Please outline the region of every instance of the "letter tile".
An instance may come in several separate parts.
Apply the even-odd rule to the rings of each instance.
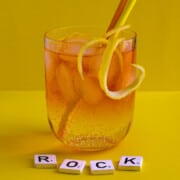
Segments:
[[[81,160],[65,159],[62,163],[59,168],[59,172],[65,173],[76,174],[81,174],[85,166],[86,162],[87,161]]]
[[[50,154],[36,154],[38,155],[34,155],[34,164],[36,168],[56,168],[57,166],[57,164],[56,155]]]
[[[113,174],[114,172],[114,168],[113,164],[111,160],[93,160],[91,161],[90,162],[90,169],[92,174]]]
[[[122,156],[120,160],[118,165],[118,169],[123,170],[140,170],[142,166],[143,161],[143,157],[141,156]]]

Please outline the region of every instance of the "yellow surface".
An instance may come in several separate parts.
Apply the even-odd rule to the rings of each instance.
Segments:
[[[180,169],[179,159],[180,147],[180,120],[179,108],[180,106],[180,92],[138,92],[136,98],[136,105],[133,124],[129,134],[123,142],[114,148],[106,151],[89,153],[85,153],[71,152],[70,150],[66,150],[56,138],[52,135],[47,121],[45,103],[45,96],[43,91],[26,92],[22,91],[17,92],[13,91],[5,92],[1,91],[0,94],[0,148],[0,179],[10,180],[11,179],[27,179],[44,179],[48,180],[71,179],[104,179],[102,180],[111,179],[142,180],[163,179],[180,179],[179,169]],[[82,175],[73,175],[59,174],[55,169],[35,169],[33,166],[33,155],[41,153],[53,153],[57,155],[59,164],[66,158],[83,159],[87,161],[89,166],[89,160],[108,159],[112,159],[116,169],[114,175],[108,175],[92,176],[89,172],[89,167],[87,167]],[[144,158],[143,170],[139,172],[126,172],[117,170],[117,163],[121,155],[142,155]]]
[[[43,52],[43,36],[45,31],[58,26],[81,25],[90,25],[107,27],[120,0],[51,0],[47,1],[41,0],[14,0],[5,0],[1,2],[0,11],[0,49],[1,53],[0,60],[0,90],[44,90],[44,75]],[[145,81],[141,87],[141,90],[180,90],[180,84],[177,80],[180,75],[179,67],[180,67],[179,53],[180,33],[180,25],[179,21],[180,17],[180,13],[179,9],[180,5],[180,0],[174,0],[169,1],[159,0],[152,0],[148,1],[138,0],[127,22],[132,25],[132,27],[138,34],[137,49],[138,47],[137,61],[146,68],[147,75]]]

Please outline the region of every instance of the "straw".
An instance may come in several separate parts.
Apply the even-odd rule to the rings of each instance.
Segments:
[[[106,32],[107,32],[113,29],[114,28],[116,28],[124,25],[136,2],[136,0],[121,0],[118,6],[109,26],[108,27]]]
[[[128,0],[121,0],[119,3],[119,4],[115,12],[110,24],[109,25],[106,32],[108,32],[113,29],[117,22],[123,11],[126,4]]]

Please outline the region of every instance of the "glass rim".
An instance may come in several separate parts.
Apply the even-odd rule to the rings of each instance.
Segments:
[[[66,30],[85,29],[83,30],[87,29],[86,30],[88,29],[101,30],[103,31],[103,28],[102,27],[92,26],[88,26],[76,25],[72,25],[74,26],[69,26],[55,27],[50,29],[44,33],[44,39],[48,39],[49,40],[57,43],[58,42],[62,42],[66,44],[66,43],[70,43],[68,42],[63,41],[63,39],[58,39],[54,37],[53,36],[53,32],[56,31],[60,32],[60,31],[62,32]],[[127,33],[129,33],[133,34],[129,37],[125,37],[124,41],[126,40],[135,39],[137,37],[137,33],[133,30],[131,28],[123,31],[123,32]],[[102,36],[106,34],[104,33],[101,34],[103,35],[99,36],[99,38],[102,37],[104,37]],[[84,33],[86,33],[85,30]],[[62,37],[64,37],[63,35]],[[73,31],[72,32],[73,34]]]
[[[87,42],[92,40],[95,38],[106,38],[105,35],[104,31],[102,27],[92,26],[66,26],[64,27],[59,27],[53,28],[45,33],[44,36],[44,48],[51,51],[62,54],[71,55],[77,55],[77,48],[79,48],[78,52],[85,42],[83,41],[68,41],[68,37],[66,40],[66,37],[70,36],[70,38],[73,33],[78,33],[81,35],[86,35],[78,38],[82,39],[85,37],[85,41]],[[134,49],[136,45],[136,39],[137,35],[136,32],[130,29],[129,29],[122,31],[121,34],[124,40],[122,40],[122,44],[125,46],[130,43],[132,47],[130,48]],[[95,54],[99,53],[98,51],[105,47],[105,44],[99,43],[98,45],[98,43],[95,45],[87,48],[89,53],[85,54],[90,56],[92,52]],[[69,53],[69,52],[68,48],[62,48],[65,47],[71,47],[76,47],[76,51]],[[87,36],[90,39],[86,39]],[[127,42],[130,41],[129,43]]]

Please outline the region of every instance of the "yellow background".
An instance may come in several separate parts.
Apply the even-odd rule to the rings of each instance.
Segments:
[[[180,85],[179,81],[180,73],[179,69],[180,65],[179,55],[180,29],[180,0],[151,0],[147,1],[143,0],[138,0],[134,9],[129,18],[127,23],[131,24],[133,29],[137,31],[138,35],[138,53],[137,61],[146,68],[147,75],[145,80],[140,89],[146,91],[141,91],[137,93],[133,125],[126,139],[116,147],[107,151],[90,153],[82,153],[67,151],[62,145],[51,133],[47,120],[47,116],[44,87],[43,35],[45,31],[58,26],[79,25],[89,25],[102,26],[105,30],[120,0],[13,0],[5,0],[0,2],[0,112],[0,179],[16,179],[20,180],[37,179],[57,180],[62,179],[129,179],[147,180],[158,179],[180,179],[179,171],[180,167],[179,161],[180,143],[179,133],[180,125],[180,116],[179,112],[180,102]],[[88,163],[85,170],[81,176],[75,176],[64,174],[58,174],[57,170],[37,169],[33,167],[33,155],[39,153],[53,153],[57,155],[58,163],[61,163],[64,158],[85,159]],[[112,159],[116,169],[114,175],[94,176],[90,176],[88,164],[90,159]],[[142,155],[144,158],[143,170],[139,172],[123,172],[117,170],[117,164],[121,155]]]
[[[101,26],[106,28],[109,23],[120,0],[51,0],[47,1],[43,0],[7,0],[1,2],[0,11],[0,90],[44,90],[43,38],[44,32],[50,29],[58,26],[79,25],[90,25]],[[138,51],[137,60],[139,64],[143,65],[146,69],[147,74],[146,79],[140,89],[143,90],[180,90],[180,85],[179,81],[180,73],[179,43],[180,41],[180,25],[179,21],[180,17],[180,1],[176,0],[166,1],[168,0],[151,0],[147,1],[143,0],[137,0],[136,6],[130,16],[127,23],[131,24],[133,29],[138,32]]]

